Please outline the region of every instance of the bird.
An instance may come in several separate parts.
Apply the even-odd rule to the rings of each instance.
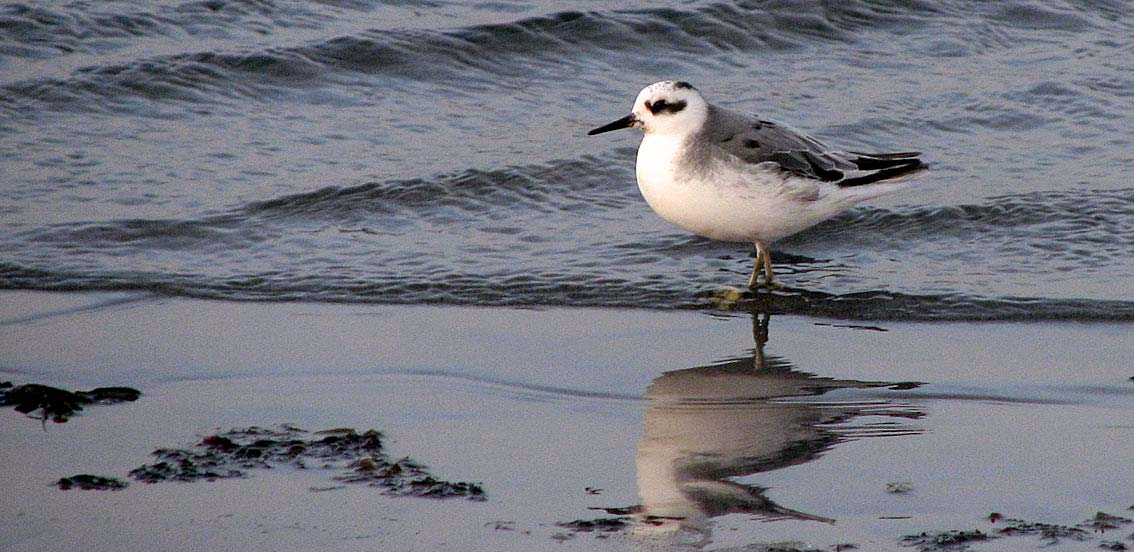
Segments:
[[[748,288],[755,290],[762,270],[766,287],[774,289],[770,244],[831,218],[861,202],[899,190],[910,177],[927,169],[920,152],[868,153],[835,150],[781,122],[709,104],[698,88],[685,81],[665,80],[646,86],[636,97],[631,114],[589,131],[590,136],[626,128],[638,129],[644,133],[636,158],[636,176],[639,189],[649,207],[665,220],[693,234],[719,241],[753,243],[757,255]]]

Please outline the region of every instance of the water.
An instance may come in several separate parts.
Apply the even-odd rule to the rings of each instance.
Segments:
[[[739,308],[855,319],[1134,320],[1134,141],[1134,14],[1124,2],[867,2],[647,3],[546,2],[188,1],[4,3],[0,16],[0,289],[139,290],[182,296],[246,300],[639,307],[652,309],[717,308],[712,296],[725,285],[742,286],[752,265],[748,246],[692,238],[653,215],[633,183],[633,133],[587,138],[584,131],[626,113],[639,88],[663,77],[696,83],[711,101],[788,121],[831,144],[857,150],[922,150],[933,167],[909,190],[852,211],[777,245],[776,269],[790,289],[742,303]]]

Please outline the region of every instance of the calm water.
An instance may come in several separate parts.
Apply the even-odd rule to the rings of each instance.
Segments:
[[[636,134],[585,137],[585,130],[626,114],[639,88],[660,78],[681,78],[697,84],[711,101],[788,121],[831,144],[858,150],[922,150],[934,168],[904,193],[865,206],[779,244],[776,269],[791,290],[757,300],[759,310],[866,319],[1134,319],[1134,13],[1125,2],[748,2],[685,2],[662,8],[623,2],[439,2],[154,0],[150,2],[7,2],[0,10],[0,289],[143,290],[183,296],[256,300],[711,308],[715,290],[744,283],[752,263],[748,246],[693,238],[656,217],[637,194],[633,171]]]

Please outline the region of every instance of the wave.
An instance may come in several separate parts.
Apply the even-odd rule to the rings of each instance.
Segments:
[[[862,320],[1134,320],[1134,298],[1120,296],[1134,251],[1134,189],[1021,193],[993,197],[976,204],[928,208],[858,208],[778,244],[777,269],[799,287],[782,293],[736,295],[721,301],[722,283],[740,284],[752,264],[741,246],[698,239],[666,226],[647,209],[629,182],[632,149],[622,148],[602,155],[491,170],[469,170],[426,179],[393,179],[282,196],[196,219],[132,219],[52,225],[23,231],[1,244],[10,253],[0,267],[0,287],[14,289],[86,290],[145,290],[174,295],[222,299],[529,306],[550,305],[682,309],[732,309]],[[1029,294],[1026,282],[1067,279],[1069,295]],[[1085,281],[1102,290],[1082,295]],[[951,274],[957,277],[942,284],[936,279]],[[935,267],[921,277],[922,266]]]
[[[438,279],[410,278],[401,280],[345,281],[341,278],[287,278],[282,275],[253,275],[223,279],[204,279],[194,275],[136,273],[127,271],[96,274],[30,270],[13,263],[0,262],[0,289],[29,289],[51,291],[141,291],[179,297],[248,301],[286,301],[373,304],[399,304],[534,307],[549,306],[703,310],[720,310],[863,321],[1021,321],[1134,322],[1134,301],[1017,297],[995,298],[958,295],[914,295],[881,290],[841,294],[790,288],[774,293],[753,293],[722,300],[714,290],[691,293],[684,289],[644,286],[639,283],[609,278],[575,282],[520,275],[491,280],[472,277]]]
[[[604,155],[585,156],[578,160],[559,160],[544,164],[511,167],[494,170],[470,170],[429,179],[392,180],[347,187],[332,187],[251,204],[241,210],[249,215],[271,218],[284,217],[332,218],[354,220],[356,211],[367,217],[378,214],[404,214],[415,211],[422,217],[434,212],[465,212],[480,218],[487,210],[553,212],[577,212],[581,210],[618,209],[639,201],[636,191],[625,186],[612,186],[611,181],[626,175],[625,167],[632,166],[634,149],[621,148]]]
[[[466,222],[473,225],[497,227],[500,221],[544,215],[563,217],[602,216],[631,209],[640,210],[642,201],[635,189],[622,183],[632,182],[633,148],[618,148],[600,155],[489,170],[472,169],[430,178],[397,179],[321,189],[250,203],[224,214],[193,220],[148,220],[130,219],[100,223],[79,223],[49,226],[31,239],[42,242],[124,243],[142,240],[148,247],[168,238],[174,248],[199,242],[233,246],[273,237],[275,233],[241,233],[273,224],[363,223],[378,231],[402,221]],[[847,248],[870,247],[902,251],[945,240],[993,243],[1002,251],[1017,247],[1022,254],[1041,250],[1050,255],[1082,255],[1084,260],[1100,255],[1127,256],[1134,251],[1134,188],[1108,189],[1076,189],[1005,194],[988,197],[978,204],[888,209],[861,207],[842,214],[825,223],[781,242],[789,249],[819,243]],[[702,240],[681,240],[679,244],[667,239],[667,247],[702,246]]]
[[[366,54],[398,52],[446,65],[475,64],[478,54],[527,56],[593,50],[653,50],[663,36],[670,51],[709,53],[791,48],[814,42],[855,42],[862,33],[882,29],[904,32],[943,20],[968,20],[968,27],[989,35],[1005,29],[1077,32],[1093,26],[1103,26],[1125,14],[1124,4],[1106,1],[1082,3],[1075,7],[1020,1],[990,4],[977,2],[857,1],[802,4],[764,1],[710,2],[663,8],[630,3],[620,8],[594,10],[589,2],[558,4],[567,9],[502,22],[480,23],[486,19],[511,19],[517,11],[528,13],[544,9],[535,5],[518,11],[503,5],[484,4],[470,9],[460,3],[335,1],[319,2],[240,0],[194,0],[149,6],[135,3],[99,3],[64,7],[11,3],[0,7],[0,34],[7,44],[5,53],[15,57],[42,58],[125,49],[136,38],[205,37],[221,43],[264,42],[263,37],[285,30],[305,29],[328,32],[360,22],[371,25],[370,30],[357,36],[332,37],[298,48],[368,70],[384,66],[382,60]],[[403,32],[414,27],[413,18],[430,32]],[[451,27],[453,21],[470,22],[466,26]],[[360,47],[357,55],[349,54],[352,46]]]
[[[66,76],[44,77],[4,83],[0,90],[0,105],[12,112],[27,107],[98,111],[138,110],[128,98],[159,102],[214,103],[236,98],[264,101],[284,99],[295,89],[341,85],[359,74],[380,79],[383,86],[397,88],[399,81],[458,89],[496,86],[502,78],[531,78],[598,64],[617,70],[630,58],[658,65],[728,63],[717,58],[743,52],[799,48],[808,43],[854,41],[857,31],[882,27],[925,24],[933,10],[863,2],[799,6],[717,3],[685,8],[644,8],[601,11],[565,11],[507,22],[443,29],[374,28],[346,35],[320,37],[300,43],[263,46],[263,40],[233,39],[231,34],[259,36],[292,26],[324,26],[320,34],[332,34],[353,15],[339,10],[327,13],[301,7],[298,3],[226,2],[183,3],[171,12],[92,13],[16,5],[8,7],[0,31],[11,43],[5,54],[34,60],[75,53],[92,54],[125,47],[128,38],[191,35],[220,36],[222,48],[105,62],[94,56],[94,64],[82,66]],[[665,42],[670,60],[653,59],[659,41]]]
[[[105,112],[169,118],[231,103],[336,102],[351,105],[367,101],[356,89],[382,90],[384,94],[445,91],[446,97],[467,97],[503,86],[520,95],[526,82],[559,81],[599,70],[618,75],[629,64],[649,75],[680,75],[696,68],[729,73],[776,52],[814,50],[858,51],[874,33],[890,33],[899,37],[937,26],[952,29],[939,35],[948,44],[926,47],[927,56],[957,56],[949,44],[968,49],[963,56],[1018,44],[1022,32],[1036,40],[1054,24],[1069,33],[1102,26],[1123,33],[1131,30],[1107,15],[1106,6],[1063,11],[1029,3],[1006,3],[1000,8],[963,3],[865,2],[786,4],[773,2],[705,3],[672,8],[636,7],[620,9],[562,11],[494,23],[449,26],[453,20],[469,19],[455,3],[430,7],[437,24],[426,29],[382,24],[407,8],[389,3],[222,2],[209,0],[176,4],[172,9],[104,11],[8,5],[0,16],[0,57],[39,62],[40,71],[21,71],[0,81],[0,113],[19,116],[42,112]],[[944,112],[929,121],[905,121],[946,133],[974,128],[1027,130],[1046,123],[1055,115],[1082,117],[1109,113],[1109,96],[1124,94],[1124,83],[1074,79],[1009,94],[993,102],[976,95],[958,110]],[[896,59],[874,59],[900,72],[918,69]],[[580,86],[591,91],[607,86],[591,78]],[[842,60],[853,68],[861,59]],[[153,41],[162,41],[161,47],[146,48]],[[514,16],[501,7],[498,16]],[[72,60],[55,64],[59,55]]]
[[[1023,248],[1041,248],[1050,253],[1058,253],[1063,247],[1086,246],[1097,248],[1096,253],[1128,254],[1134,249],[1134,204],[1129,199],[1134,196],[1134,188],[1120,189],[1086,189],[1008,194],[989,197],[979,204],[897,210],[862,209],[850,211],[815,230],[784,242],[800,244],[813,240],[827,240],[837,235],[853,244],[889,242],[895,246],[903,242],[915,243],[929,239],[973,239],[982,237],[990,241],[1014,241],[1031,237],[1032,241],[1017,244]]]

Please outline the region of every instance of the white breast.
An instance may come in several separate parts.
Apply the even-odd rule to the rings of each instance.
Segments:
[[[681,219],[682,205],[687,201],[688,186],[679,185],[676,181],[676,175],[672,164],[681,146],[681,140],[668,136],[645,135],[638,151],[636,165],[636,174],[640,191],[652,209],[668,221],[681,225],[674,219]]]

